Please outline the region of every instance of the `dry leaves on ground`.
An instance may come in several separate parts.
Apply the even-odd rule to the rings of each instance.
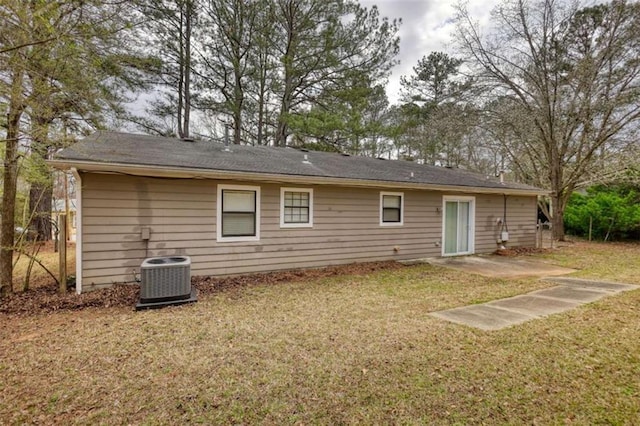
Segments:
[[[70,292],[63,294],[58,293],[54,284],[47,286],[43,286],[24,292],[15,294],[0,301],[0,313],[20,315],[32,315],[51,312],[80,310],[92,307],[133,307],[137,301],[139,290],[137,285],[117,284],[110,288],[81,294]],[[376,262],[359,263],[316,269],[305,269],[224,277],[201,276],[192,278],[192,284],[197,288],[199,296],[203,296],[219,292],[235,290],[255,285],[282,283],[296,281],[305,281],[340,275],[362,275],[381,270],[392,270],[402,268],[402,264],[392,261]]]

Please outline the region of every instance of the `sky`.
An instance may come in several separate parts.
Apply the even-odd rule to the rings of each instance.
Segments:
[[[399,32],[400,40],[400,52],[398,58],[400,63],[393,68],[387,88],[387,95],[392,103],[398,100],[400,88],[400,77],[404,75],[408,76],[412,73],[412,69],[422,57],[434,51],[442,51],[453,55],[451,47],[451,36],[454,30],[454,21],[456,0],[360,0],[360,4],[366,7],[377,6],[381,16],[391,19],[402,19]],[[481,22],[486,22],[493,7],[498,4],[498,0],[467,0],[468,9],[473,17]]]

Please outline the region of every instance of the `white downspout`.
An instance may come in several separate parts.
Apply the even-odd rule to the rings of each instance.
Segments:
[[[70,168],[76,182],[76,249],[76,274],[75,278],[76,284],[76,293],[79,294],[82,292],[82,253],[83,255],[82,244],[83,239],[82,235],[82,180],[76,168]]]

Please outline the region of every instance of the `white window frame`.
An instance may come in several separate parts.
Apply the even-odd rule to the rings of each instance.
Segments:
[[[217,212],[216,223],[216,230],[217,242],[235,242],[258,241],[260,240],[260,227],[261,217],[260,213],[261,209],[261,188],[257,186],[235,185],[221,184],[217,184],[217,193],[216,208]],[[255,217],[255,236],[244,236],[224,237],[222,234],[222,203],[223,205],[222,194],[224,190],[254,191],[256,196]]]
[[[392,192],[380,191],[379,208],[379,226],[403,226],[404,222],[404,215],[405,211],[404,202],[404,192]],[[384,203],[383,205],[384,196],[400,196],[400,222],[384,222],[383,219]]]
[[[309,228],[313,227],[313,189],[311,188],[280,187],[280,228]],[[285,192],[305,192],[309,194],[309,221],[306,223],[286,223],[284,214],[285,210]]]
[[[444,195],[442,203],[442,219],[441,224],[442,230],[441,249],[441,253],[443,257],[457,256],[470,255],[475,253],[475,209],[476,197],[472,196],[462,196]],[[469,250],[465,252],[449,253],[445,253],[445,231],[446,209],[446,201],[469,202],[469,216],[470,220],[469,227]]]

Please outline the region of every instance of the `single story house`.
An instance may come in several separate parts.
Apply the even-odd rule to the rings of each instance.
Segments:
[[[546,192],[530,186],[508,182],[459,169],[423,165],[408,161],[388,160],[282,147],[224,145],[219,143],[112,132],[99,132],[62,151],[49,163],[58,168],[72,170],[77,181],[77,263],[76,280],[78,293],[104,287],[117,282],[136,282],[142,261],[147,257],[169,255],[187,255],[191,257],[191,274],[196,275],[226,275],[333,265],[364,261],[393,260],[494,252],[505,238],[510,246],[535,246],[537,197]],[[508,238],[501,235],[506,228],[509,232]]]

